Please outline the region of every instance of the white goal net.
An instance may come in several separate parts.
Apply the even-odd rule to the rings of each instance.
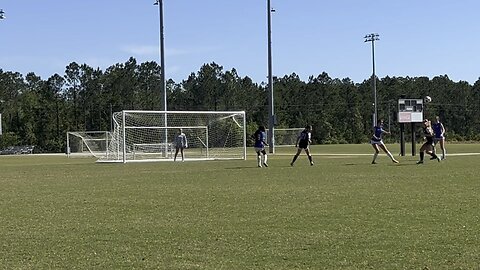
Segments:
[[[241,111],[233,112],[221,111],[137,111],[130,110],[113,113],[114,129],[112,135],[112,140],[108,146],[106,155],[98,160],[102,162],[120,162],[145,161],[156,161],[173,159],[175,148],[174,139],[181,131],[187,136],[188,148],[184,150],[186,160],[229,159],[246,159],[246,139],[245,112]]]
[[[290,146],[294,146],[300,133],[305,129],[303,128],[275,128],[274,131],[274,136],[275,146],[277,147]],[[266,130],[267,136],[268,136],[269,129]]]
[[[68,157],[95,157],[100,158],[105,157],[107,153],[107,149],[112,137],[111,133],[107,131],[78,131],[76,132],[67,132],[67,147],[66,152]]]

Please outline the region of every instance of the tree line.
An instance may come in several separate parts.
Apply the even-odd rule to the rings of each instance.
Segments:
[[[63,152],[66,145],[66,133],[70,131],[108,131],[112,129],[111,113],[123,110],[163,110],[163,92],[159,75],[162,68],[155,62],[137,63],[136,59],[130,58],[126,62],[113,65],[104,70],[92,68],[86,64],[71,63],[66,67],[64,75],[55,74],[45,80],[33,73],[24,74],[0,70],[0,112],[2,116],[3,133],[0,137],[0,148],[17,145],[35,145],[38,152]],[[373,98],[372,77],[358,84],[348,78],[340,79],[331,77],[324,72],[303,82],[296,73],[274,78],[274,105],[277,124],[275,128],[303,127],[308,124],[314,126],[313,141],[317,144],[342,143],[367,143],[372,133]],[[425,77],[392,77],[376,78],[378,117],[384,119],[385,125],[392,133],[388,140],[399,140],[399,125],[397,121],[398,99],[402,97],[411,98],[422,98],[428,95],[434,100],[425,107],[426,118],[432,118],[438,114],[446,127],[448,140],[480,140],[480,78],[472,85],[464,81],[454,82],[445,75],[431,78]],[[227,70],[214,62],[202,66],[196,73],[192,72],[186,79],[180,82],[167,80],[167,96],[168,110],[247,111],[247,132],[252,134],[258,125],[268,125],[268,89],[265,83],[257,83],[248,77],[240,77],[235,69]]]

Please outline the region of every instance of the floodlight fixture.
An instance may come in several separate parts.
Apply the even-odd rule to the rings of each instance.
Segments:
[[[4,16],[5,12],[2,10],[4,9],[0,9],[0,19],[5,19],[5,14]]]
[[[365,38],[365,42],[372,42],[380,40],[379,38],[379,34],[377,33],[373,33],[365,35],[364,40]]]

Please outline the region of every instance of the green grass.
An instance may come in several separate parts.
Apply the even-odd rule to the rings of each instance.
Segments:
[[[248,161],[169,162],[126,164],[100,164],[91,159],[68,159],[62,156],[32,156],[0,157],[0,264],[3,269],[427,269],[478,269],[480,265],[480,174],[478,167],[480,156],[449,156],[445,162],[428,161],[422,165],[415,165],[416,157],[399,157],[401,164],[394,164],[384,155],[379,157],[379,164],[371,165],[371,156],[314,156],[315,166],[310,166],[303,153],[293,167],[288,166],[295,149],[279,148],[276,155],[269,155],[269,168],[257,168],[250,148]],[[313,146],[313,154],[340,153],[372,154],[370,145]],[[480,152],[480,145],[448,145],[449,153]],[[398,153],[399,146],[388,146],[392,153]]]

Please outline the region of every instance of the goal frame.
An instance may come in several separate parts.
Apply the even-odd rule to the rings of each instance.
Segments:
[[[74,156],[77,157],[95,157],[100,158],[106,155],[108,147],[112,137],[111,132],[107,131],[69,131],[66,135],[66,154],[69,158]],[[79,138],[82,142],[82,150],[84,147],[89,151],[84,151],[72,153],[71,150],[71,144],[70,146],[71,138],[69,137],[75,137]],[[87,141],[99,141],[104,142],[105,146],[105,150],[97,151],[92,150],[90,145]],[[101,135],[104,134],[104,138],[85,139],[82,135],[83,134]],[[84,154],[78,154],[83,152]],[[91,153],[87,155],[86,153]]]
[[[114,130],[112,134],[113,139],[111,145],[116,144],[117,150],[108,152],[105,159],[100,159],[96,162],[119,162],[123,163],[139,161],[150,161],[173,160],[170,158],[157,158],[153,160],[137,160],[130,158],[127,152],[128,145],[127,140],[127,130],[136,128],[141,129],[165,129],[165,153],[168,154],[168,146],[167,133],[170,129],[193,128],[203,128],[203,125],[193,126],[184,125],[175,123],[171,126],[167,122],[167,117],[177,114],[178,115],[203,115],[208,116],[217,114],[219,120],[231,118],[238,128],[236,134],[239,144],[234,148],[241,148],[237,153],[239,157],[224,157],[213,154],[213,156],[208,155],[209,150],[211,147],[208,143],[208,139],[211,133],[207,127],[207,135],[206,148],[207,154],[206,158],[200,160],[236,159],[241,159],[246,160],[247,156],[246,121],[246,116],[245,111],[160,111],[138,110],[124,110],[113,114]],[[160,126],[149,126],[143,127],[130,126],[127,124],[127,114],[157,114],[164,117],[164,123]],[[236,121],[241,119],[243,125]],[[240,141],[238,139],[241,135]]]

